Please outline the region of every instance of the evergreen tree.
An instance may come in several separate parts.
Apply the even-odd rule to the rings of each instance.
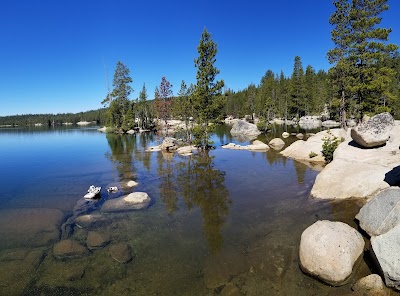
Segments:
[[[388,9],[387,0],[336,0],[334,3],[336,10],[330,18],[330,23],[335,26],[332,32],[332,39],[336,47],[328,52],[328,59],[334,66],[329,72],[330,78],[335,88],[337,97],[340,101],[340,109],[341,125],[345,126],[346,114],[353,106],[360,119],[363,112],[376,112],[378,106],[388,98],[393,98],[393,94],[389,91],[394,72],[393,70],[381,64],[388,56],[392,56],[397,49],[396,45],[386,43],[391,30],[377,27],[381,21],[380,14]]]
[[[113,86],[114,88],[110,95],[113,99],[110,104],[108,111],[108,124],[118,129],[122,127],[125,120],[127,122],[131,119],[125,119],[127,113],[131,105],[129,100],[129,96],[133,90],[129,84],[132,83],[132,79],[130,76],[130,69],[121,62],[119,60],[117,63],[113,81]]]
[[[209,32],[204,28],[199,45],[197,48],[199,56],[194,62],[197,69],[197,76],[196,74],[197,83],[195,87],[194,105],[196,112],[196,118],[199,125],[196,134],[196,139],[198,140],[198,144],[208,150],[209,144],[209,136],[210,128],[209,123],[214,119],[219,118],[222,113],[223,101],[221,94],[222,89],[224,86],[224,80],[215,81],[216,77],[220,72],[214,65],[216,60],[217,48],[217,44],[213,41]]]
[[[167,121],[171,117],[172,111],[172,98],[173,94],[172,89],[172,84],[164,77],[163,76],[160,84],[160,88],[156,88],[155,103],[156,108],[157,110],[158,116],[165,124],[167,134],[168,134]]]
[[[294,60],[294,67],[291,79],[290,89],[291,93],[290,111],[291,115],[295,115],[298,118],[306,114],[304,98],[304,71],[302,65],[301,58],[297,55]]]
[[[181,120],[185,123],[185,135],[187,142],[191,142],[192,129],[193,127],[191,123],[193,117],[194,111],[192,102],[192,98],[194,86],[191,84],[188,88],[184,80],[182,80],[180,89],[173,105],[174,111],[175,116]]]

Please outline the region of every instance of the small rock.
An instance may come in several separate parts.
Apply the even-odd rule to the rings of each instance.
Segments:
[[[109,252],[113,259],[120,263],[127,263],[132,260],[132,251],[131,247],[128,244],[122,243],[121,244],[113,245],[110,247]]]
[[[339,286],[344,284],[351,274],[355,263],[363,252],[365,243],[360,233],[345,223],[339,222],[333,222],[324,220],[316,222],[310,226],[302,233],[299,251],[300,261],[300,265],[303,271],[322,280],[330,285]]]
[[[87,245],[89,249],[94,250],[92,249],[97,249],[105,247],[110,241],[110,239],[107,235],[100,233],[96,231],[91,231],[88,233],[87,240]]]
[[[78,280],[82,278],[85,272],[85,268],[83,266],[77,265],[78,266],[74,266],[67,268],[64,270],[65,278],[68,281],[74,281]]]
[[[129,130],[125,133],[132,135],[136,133],[135,130]]]
[[[126,186],[131,188],[134,187],[135,187],[139,185],[140,184],[132,180],[129,181],[128,182],[127,181]]]
[[[53,250],[53,254],[56,258],[60,259],[64,259],[77,258],[85,256],[88,254],[88,250],[77,242],[73,240],[67,239],[69,240],[63,240],[54,245]]]
[[[240,296],[242,295],[238,287],[230,283],[223,288],[220,294],[222,296]]]
[[[102,212],[117,212],[137,210],[146,209],[151,205],[151,199],[146,192],[134,192],[126,196],[123,196],[119,198],[108,200],[104,203],[101,209]]]
[[[295,136],[299,139],[303,139],[304,137],[305,136],[301,133],[299,133]]]
[[[291,135],[287,132],[283,132],[282,135],[283,138],[286,138],[290,136]]]
[[[166,137],[161,145],[161,149],[163,150],[170,151],[178,149],[178,143],[176,139],[174,139],[176,138]]]
[[[89,230],[99,228],[104,226],[110,223],[111,221],[106,217],[100,214],[90,214],[88,215],[83,215],[76,218],[75,223],[79,228],[84,228]]]
[[[351,289],[359,294],[369,296],[382,296],[389,295],[386,290],[387,290],[380,276],[376,274],[372,274],[362,278],[355,283]]]

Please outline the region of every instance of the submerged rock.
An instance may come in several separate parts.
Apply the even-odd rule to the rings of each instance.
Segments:
[[[63,240],[53,246],[53,255],[58,259],[67,259],[83,257],[87,255],[88,255],[88,250],[83,246],[76,241],[75,240],[67,239],[68,240]]]
[[[400,225],[396,226],[384,234],[371,238],[371,243],[373,255],[374,255],[384,276],[386,286],[396,288],[394,289],[400,290],[400,266],[399,262],[400,254]]]
[[[110,239],[108,235],[95,231],[90,231],[88,234],[86,242],[89,249],[94,250],[92,249],[97,249],[105,247],[110,241]]]
[[[132,180],[129,181],[128,182],[127,181],[126,186],[131,188],[134,187],[135,187],[139,185],[140,184]]]
[[[99,228],[109,224],[111,222],[108,218],[103,215],[99,214],[90,214],[88,215],[83,215],[76,218],[75,223],[79,228],[84,228],[89,230]]]
[[[243,120],[238,120],[238,121],[234,123],[231,130],[230,131],[231,135],[237,137],[241,137],[249,139],[253,139],[257,138],[257,136],[261,134],[256,125],[254,124],[249,123]]]
[[[151,199],[146,192],[135,192],[128,195],[106,201],[103,205],[101,209],[102,212],[119,212],[136,210],[145,209],[149,207],[151,202]]]
[[[131,261],[132,259],[132,249],[129,244],[123,243],[119,243],[121,244],[112,245],[109,250],[109,252],[112,258],[118,262],[121,263],[127,263]]]
[[[394,187],[383,191],[376,196],[365,205],[360,210],[356,217],[360,222],[360,227],[365,231],[371,236],[377,236],[385,233],[394,227],[400,224],[400,188]]]
[[[60,227],[66,215],[61,211],[57,209],[25,208],[27,209],[16,209],[0,210],[0,248],[7,248],[29,246],[37,247],[41,246],[45,246],[58,241],[60,234]]]
[[[364,241],[361,235],[354,229],[345,223],[339,222],[325,221],[318,221],[309,227],[302,233],[299,251],[300,265],[303,271],[322,280],[328,284],[336,286],[343,285],[350,276],[354,265],[363,252],[364,248]]]
[[[351,130],[351,137],[355,142],[363,147],[367,147],[368,148],[380,146],[385,144],[389,138],[391,129],[392,129],[395,123],[393,118],[390,114],[386,112],[386,113],[377,114],[365,122],[355,128]]]

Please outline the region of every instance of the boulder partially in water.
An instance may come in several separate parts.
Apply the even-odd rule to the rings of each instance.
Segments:
[[[108,218],[103,215],[99,214],[89,214],[87,215],[83,215],[76,218],[75,223],[79,228],[84,228],[88,230],[99,228],[109,224],[111,222]]]
[[[260,132],[255,124],[249,123],[243,120],[239,120],[234,123],[230,132],[232,136],[237,137],[243,138],[251,140],[257,138],[257,136],[261,134],[261,132]]]
[[[381,113],[374,116],[367,121],[361,124],[355,128],[351,130],[351,136],[354,141],[358,144],[364,147],[368,148],[380,146],[385,144],[389,138],[390,132],[395,124],[393,117],[387,112],[385,113]]]
[[[269,140],[271,141],[267,144],[275,150],[280,150],[285,146],[285,142],[280,138],[275,138],[271,140]]]
[[[400,267],[399,263],[400,253],[400,225],[396,226],[384,234],[371,238],[371,242],[372,250],[373,254],[376,259],[383,274],[386,286],[396,288],[394,289],[400,290]]]
[[[371,274],[358,280],[353,286],[352,289],[356,294],[356,295],[375,296],[386,296],[390,295],[390,291],[387,290],[389,290],[384,284],[381,277],[377,274]]]
[[[360,223],[360,227],[365,231],[371,236],[377,236],[385,233],[396,226],[400,224],[400,188],[396,187],[392,187],[388,189],[383,191],[376,196],[365,205],[360,210],[356,217]]]
[[[303,271],[331,285],[338,286],[343,285],[352,273],[354,265],[363,252],[365,243],[361,235],[355,229],[344,223],[340,222],[333,222],[324,220],[316,222],[310,226],[302,233],[299,252],[300,261],[300,265]]]
[[[101,211],[106,213],[115,212],[120,212],[137,210],[146,209],[151,205],[151,199],[147,193],[143,192],[133,192],[131,194],[117,198],[108,200],[102,205]]]

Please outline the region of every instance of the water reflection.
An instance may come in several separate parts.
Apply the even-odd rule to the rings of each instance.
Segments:
[[[207,152],[199,152],[189,157],[182,157],[174,158],[172,153],[159,153],[157,157],[158,167],[158,172],[160,179],[160,196],[168,213],[171,215],[179,208],[179,198],[182,198],[182,204],[186,206],[189,211],[197,208],[200,210],[203,220],[203,232],[206,239],[212,252],[216,252],[221,249],[223,243],[222,228],[228,216],[230,203],[228,190],[225,186],[225,172],[216,169],[214,162],[214,157],[210,156]]]

